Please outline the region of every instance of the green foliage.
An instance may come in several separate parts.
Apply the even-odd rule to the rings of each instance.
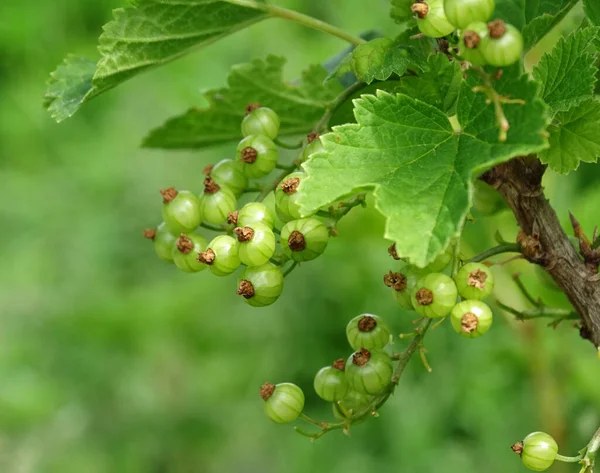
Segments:
[[[512,126],[506,144],[498,144],[493,108],[485,106],[485,98],[472,92],[472,84],[463,83],[458,104],[458,119],[463,133],[456,133],[444,113],[430,105],[402,94],[396,96],[382,92],[355,101],[355,115],[358,123],[341,126],[322,138],[327,153],[314,155],[305,165],[308,177],[303,184],[302,209],[309,211],[330,203],[342,196],[362,188],[373,188],[377,207],[387,219],[385,238],[396,242],[398,254],[421,267],[433,260],[459,232],[470,206],[471,180],[476,173],[512,157],[541,151],[548,145],[542,135],[546,126],[545,107],[539,98],[537,85],[524,77],[503,81],[500,92],[526,101],[526,105],[509,105],[506,111]]]
[[[600,3],[594,0],[583,0],[584,9],[586,14],[590,20],[592,24],[597,25],[595,26],[600,26]]]
[[[554,170],[562,174],[566,174],[578,168],[580,162],[595,163],[600,155],[600,102],[593,100],[589,100],[567,111],[558,113],[549,129],[550,133],[550,148],[540,153],[540,159]]]
[[[99,40],[99,49],[101,56],[90,82],[91,63],[83,59],[67,59],[65,65],[54,73],[70,92],[60,92],[56,87],[48,93],[59,98],[52,103],[52,114],[59,121],[72,115],[82,103],[112,88],[145,70],[166,63],[189,52],[191,48],[205,46],[267,17],[262,11],[232,4],[226,1],[204,0],[186,0],[182,2],[173,2],[169,0],[139,0],[131,7],[114,10],[114,20],[104,26],[104,31]]]
[[[417,76],[406,76],[401,79],[400,84],[396,89],[396,91],[420,100],[437,108],[449,115],[455,114],[455,108],[462,82],[462,72],[460,66],[457,62],[450,62],[445,55],[438,54],[436,55],[430,55],[422,73]]]
[[[592,97],[594,93],[594,87],[598,70],[595,64],[595,56],[586,51],[599,32],[600,28],[587,28],[573,33],[565,38],[561,38],[551,53],[544,55],[533,72],[534,78],[542,84],[542,96],[553,112],[566,111],[576,106],[583,101]]]
[[[538,7],[533,1],[526,11],[533,11],[537,8],[539,9],[538,15],[525,25],[523,29],[523,35],[525,43],[525,50],[527,51],[532,47],[540,40],[565,17],[578,2],[578,0],[562,0],[560,1],[555,0],[546,2]]]
[[[279,134],[283,136],[307,133],[323,114],[329,102],[338,95],[342,88],[335,80],[323,85],[327,73],[322,66],[312,66],[303,74],[302,81],[297,85],[287,84],[282,78],[285,59],[269,55],[266,60],[254,60],[249,63],[234,66],[228,78],[228,88],[210,91],[205,94],[210,107],[202,109],[193,108],[184,114],[171,119],[158,129],[153,130],[144,142],[144,146],[154,148],[200,148],[224,142],[238,140],[242,137],[240,123],[245,114],[246,104],[257,102],[278,112],[281,124]]]

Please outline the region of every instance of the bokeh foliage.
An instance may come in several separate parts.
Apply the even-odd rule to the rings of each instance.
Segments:
[[[257,387],[264,381],[296,381],[307,393],[307,409],[314,417],[328,417],[331,410],[312,392],[312,376],[322,366],[349,352],[344,335],[345,322],[362,311],[383,315],[397,333],[412,329],[410,314],[400,311],[380,279],[394,265],[386,251],[382,218],[372,209],[355,211],[343,221],[325,256],[292,273],[281,301],[264,311],[249,308],[233,294],[234,280],[183,274],[157,260],[140,229],[158,223],[161,202],[157,190],[168,185],[200,190],[204,165],[232,155],[233,145],[189,154],[141,150],[137,147],[147,131],[192,105],[203,106],[201,90],[222,86],[231,65],[271,53],[289,57],[285,77],[295,79],[307,64],[322,62],[346,46],[339,41],[279,20],[266,22],[164,68],[142,76],[103,97],[58,127],[40,106],[48,74],[67,52],[94,57],[96,38],[119,0],[38,2],[9,0],[3,4],[0,26],[0,180],[5,194],[1,202],[0,276],[0,471],[8,473],[150,473],[283,472],[444,471],[448,473],[525,471],[507,446],[532,430],[547,430],[556,436],[564,453],[575,454],[600,423],[600,365],[589,345],[567,324],[554,331],[541,322],[520,324],[499,312],[489,336],[471,341],[456,336],[448,326],[434,330],[426,341],[434,371],[428,375],[416,359],[412,362],[397,393],[377,418],[354,429],[351,440],[336,432],[312,444],[285,426],[272,425],[263,415]],[[544,184],[566,226],[568,209],[574,212],[589,233],[597,222],[600,171],[593,165],[585,165],[566,178],[549,173]],[[282,2],[357,32],[376,25],[388,33],[395,31],[386,0],[371,1],[366,9],[362,0],[322,2],[291,0]],[[501,286],[496,295],[508,305],[526,307],[509,276],[522,271],[527,286],[548,303],[565,306],[566,300],[525,263],[516,262],[494,269]],[[474,210],[477,222],[467,228],[465,252],[468,256],[489,246],[497,229],[509,239],[517,233],[513,218],[507,211],[489,218]],[[555,466],[553,471],[573,471],[570,466]],[[545,48],[557,41],[555,36],[544,41]],[[578,19],[576,11],[563,28]]]

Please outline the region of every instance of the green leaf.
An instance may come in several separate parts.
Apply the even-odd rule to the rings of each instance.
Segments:
[[[502,19],[512,24],[522,30],[525,26],[544,14],[553,15],[557,15],[566,5],[577,2],[573,0],[496,0],[496,8],[493,17]]]
[[[263,19],[269,16],[261,11],[217,0],[139,0],[135,6],[114,10],[114,20],[103,27],[104,31],[99,40],[99,50],[101,54],[92,81],[89,80],[91,61],[80,59],[75,67],[72,60],[67,59],[67,67],[60,66],[54,74],[60,76],[60,81],[55,81],[47,95],[67,98],[67,100],[54,100],[52,114],[58,121],[72,115],[82,103],[110,89],[147,69],[164,64],[185,54],[195,47],[202,47]],[[63,92],[61,84],[70,90]],[[84,60],[88,66],[82,68]]]
[[[530,49],[561,21],[578,2],[578,0],[571,0],[564,3],[560,9],[552,12],[553,13],[543,13],[537,16],[524,27],[522,32],[523,34],[525,45],[525,52]]]
[[[60,66],[51,74],[44,100],[44,105],[48,110],[54,119],[59,122],[73,115],[77,110],[81,104],[86,94],[90,91],[92,80],[96,67],[96,63],[85,58],[73,56],[68,56]]]
[[[584,10],[589,19],[591,23],[597,26],[600,26],[600,3],[596,0],[583,0]]]
[[[392,0],[391,4],[391,8],[390,15],[397,23],[402,23],[407,22],[413,20],[414,15],[411,10],[411,6],[415,3],[414,0]]]
[[[595,82],[598,70],[593,56],[586,50],[597,35],[600,28],[593,27],[579,30],[566,37],[561,38],[552,51],[544,55],[533,71],[533,75],[542,85],[542,96],[553,112],[564,111],[593,96]]]
[[[506,143],[499,143],[494,108],[486,104],[485,96],[472,92],[473,82],[463,82],[456,112],[463,131],[455,132],[445,114],[432,106],[403,94],[394,95],[381,91],[354,101],[357,124],[341,125],[321,138],[326,151],[312,156],[304,165],[308,176],[303,183],[302,211],[307,213],[333,202],[340,197],[362,189],[373,189],[377,208],[387,219],[385,237],[395,242],[400,256],[409,258],[417,265],[424,266],[448,246],[450,240],[458,234],[471,204],[472,180],[477,174],[494,165],[516,156],[539,152],[548,146],[544,135],[547,122],[546,106],[539,98],[538,84],[524,78],[500,81],[498,93],[525,100],[526,105],[505,105],[505,113],[511,125]]]
[[[201,109],[193,108],[186,113],[168,121],[161,127],[152,131],[144,142],[144,146],[154,148],[169,148],[173,149],[200,148],[241,139],[241,122],[245,114],[245,108],[248,103],[259,102],[264,106],[271,108],[277,112],[281,121],[280,135],[295,135],[308,133],[325,112],[327,106],[342,90],[342,86],[334,81],[323,84],[328,72],[321,66],[313,66],[303,74],[301,82],[296,86],[285,83],[282,78],[282,74],[285,58],[270,56],[265,60],[255,60],[251,62],[234,66],[228,78],[228,87],[219,90],[209,91],[205,95],[210,107]]]
[[[550,135],[550,148],[542,152],[539,156],[542,162],[547,163],[555,171],[562,174],[566,174],[578,168],[580,162],[592,163],[597,161],[600,154],[600,103],[595,100],[588,100],[571,110],[557,114],[553,125],[549,127]]]
[[[425,71],[417,76],[411,76],[403,77],[396,91],[410,96],[432,105],[450,115],[454,114],[454,110],[461,86],[462,82],[462,72],[459,63],[454,61],[450,62],[444,54],[436,54],[429,57],[425,67]]]

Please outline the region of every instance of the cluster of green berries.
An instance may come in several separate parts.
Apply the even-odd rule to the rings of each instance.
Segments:
[[[514,452],[520,456],[524,465],[528,468],[535,471],[544,471],[551,467],[558,456],[558,446],[554,438],[548,434],[543,432],[533,432],[525,437],[525,439],[515,444],[511,447]]]
[[[274,303],[282,293],[285,278],[279,266],[286,261],[302,262],[314,259],[324,252],[328,243],[330,229],[317,217],[300,215],[298,200],[301,194],[299,187],[305,176],[303,172],[294,172],[285,177],[270,196],[274,204],[270,207],[261,202],[250,202],[238,210],[238,200],[249,186],[249,180],[268,176],[278,165],[279,150],[274,141],[279,131],[281,121],[275,111],[257,104],[250,104],[241,126],[243,138],[237,147],[235,160],[226,159],[205,168],[204,191],[199,195],[189,191],[170,188],[161,191],[163,201],[162,222],[157,228],[144,231],[145,236],[153,241],[155,251],[160,259],[173,263],[184,272],[195,273],[209,269],[212,274],[223,277],[230,275],[244,264],[245,268],[239,277],[237,292],[250,306],[261,307]],[[322,149],[318,135],[310,135],[298,162],[305,160],[309,155]],[[209,242],[197,229],[204,225],[224,232]],[[275,264],[273,258],[279,250],[280,256]]]
[[[356,413],[370,404],[376,396],[384,394],[391,385],[393,373],[393,359],[384,348],[390,341],[391,332],[385,321],[377,315],[363,314],[352,319],[345,328],[348,341],[354,351],[347,360],[340,358],[319,370],[314,379],[314,389],[317,395],[325,401],[333,403],[333,415],[342,421],[351,418],[356,422]],[[275,385],[265,383],[261,388],[261,396],[265,402],[265,412],[270,419],[278,423],[293,422],[302,412],[304,404],[304,394],[300,388],[290,383]]]
[[[419,314],[431,318],[442,318],[450,315],[452,326],[457,333],[468,338],[475,338],[485,334],[491,327],[493,316],[490,307],[481,300],[492,293],[494,282],[494,278],[490,268],[481,263],[468,263],[462,266],[453,278],[440,272],[448,266],[452,258],[451,249],[449,249],[424,269],[405,264],[398,273],[391,271],[384,276],[384,283],[391,288],[395,299],[402,308],[415,311]],[[394,245],[390,249],[390,254],[398,259]]]
[[[517,28],[499,19],[487,23],[493,14],[495,6],[495,0],[419,0],[410,7],[416,17],[419,30],[426,36],[437,38],[446,37],[458,29],[459,35],[458,53],[464,60],[476,65],[491,65],[497,67],[505,67],[515,63],[521,58],[524,45],[522,34]]]

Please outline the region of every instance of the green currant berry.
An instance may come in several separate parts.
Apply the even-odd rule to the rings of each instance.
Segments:
[[[306,161],[311,155],[317,153],[325,151],[320,139],[320,135],[316,133],[312,133],[307,136],[308,144],[304,148],[302,152],[302,162]]]
[[[281,424],[293,422],[299,417],[304,408],[305,399],[303,391],[297,386],[291,383],[282,383],[275,385],[268,383],[264,383],[260,389],[260,395],[265,402],[264,405],[265,413],[273,422]]]
[[[481,263],[468,263],[462,266],[454,278],[460,296],[466,299],[480,300],[491,294],[494,286],[494,277],[490,268]]]
[[[337,360],[330,366],[322,368],[316,375],[314,381],[314,389],[318,396],[324,400],[331,402],[342,399],[346,394],[348,390],[348,383],[347,383],[344,371],[345,367],[345,361],[343,358]]]
[[[173,264],[173,251],[177,237],[170,232],[165,222],[163,222],[155,229],[148,229],[144,230],[144,236],[147,238],[152,240],[155,252],[160,259]]]
[[[435,38],[439,38],[450,34],[455,30],[455,26],[448,21],[444,9],[444,0],[428,0],[415,3],[411,8],[412,12],[417,15],[417,22],[419,29],[423,35]]]
[[[495,8],[495,0],[444,0],[444,8],[447,19],[457,28],[464,29],[468,27],[471,23],[478,22],[487,22],[493,13]]]
[[[451,312],[451,322],[452,326],[457,333],[467,338],[476,338],[485,334],[490,328],[492,324],[493,318],[492,312],[488,305],[481,301],[477,300],[465,300],[455,305]]]
[[[390,329],[384,320],[377,315],[367,314],[362,314],[352,319],[348,324],[346,328],[346,334],[350,345],[355,351],[361,348],[372,349],[380,349],[385,347],[390,341]]]
[[[246,137],[252,135],[262,135],[267,137],[272,140],[276,138],[278,134],[280,126],[280,119],[276,112],[269,108],[263,107],[254,108],[248,112],[242,122],[241,128],[243,136]]]
[[[345,371],[347,380],[350,388],[364,394],[377,395],[384,391],[392,380],[393,368],[391,357],[385,352],[380,350],[374,350],[370,351],[362,347],[360,350],[351,355],[346,364]]]
[[[273,231],[268,227],[261,223],[255,223],[248,226],[235,228],[234,231],[240,243],[239,252],[239,257],[242,263],[248,266],[260,266],[268,262],[274,254],[276,243],[275,237]]]
[[[213,274],[217,276],[226,276],[234,272],[241,264],[238,253],[239,251],[239,244],[236,238],[226,235],[219,235],[210,242],[206,251],[199,253],[198,257],[198,261],[208,266]]]
[[[301,218],[300,208],[298,201],[302,194],[299,192],[298,188],[301,182],[306,176],[303,172],[294,172],[285,177],[276,189],[275,194],[276,212],[278,217],[284,222],[288,222],[292,220]],[[306,217],[310,217],[311,215],[306,215]]]
[[[542,432],[533,432],[527,436],[524,440],[512,446],[512,450],[520,456],[524,465],[528,468],[535,471],[544,471],[551,467],[558,455],[558,446],[553,437],[546,433]]]
[[[223,224],[227,222],[229,214],[235,211],[237,204],[237,200],[234,193],[227,187],[218,185],[211,177],[207,177],[204,182],[205,187],[204,192],[200,198],[200,207],[203,220],[209,223],[216,224]]]
[[[163,198],[163,205],[162,216],[170,232],[175,234],[179,234],[183,232],[190,232],[196,229],[200,224],[202,217],[200,207],[200,199],[194,194],[188,191],[176,191],[173,187],[160,191]]]
[[[414,309],[420,314],[432,318],[440,318],[448,315],[456,303],[458,294],[456,286],[453,280],[449,277],[440,273],[432,273],[425,276],[418,281],[412,292],[411,298]]]
[[[333,415],[340,420],[347,420],[344,411],[354,414],[361,409],[365,407],[372,401],[373,397],[350,389],[349,388],[346,394],[340,401],[333,403]],[[361,419],[371,414],[370,413],[366,413]],[[341,410],[340,403],[343,408],[344,410]],[[356,422],[356,417],[353,422]]]
[[[238,212],[234,221],[228,221],[231,223],[241,227],[247,226],[256,223],[261,223],[272,229],[274,225],[274,218],[272,213],[263,203],[257,202],[252,202],[247,204]]]
[[[265,136],[259,135],[250,135],[243,139],[238,145],[236,153],[236,160],[241,163],[245,175],[249,178],[259,178],[267,175],[272,172],[276,165],[278,160],[278,151],[277,147],[272,140]]]
[[[480,44],[483,38],[487,37],[488,33],[488,28],[486,23],[480,22],[470,24],[461,34],[459,41],[459,54],[464,60],[476,65],[485,65],[486,61],[480,50]]]
[[[384,276],[384,284],[388,287],[392,288],[394,297],[400,307],[405,309],[412,310],[413,308],[411,297],[412,292],[419,279],[424,275],[423,270],[409,265],[407,265],[399,272],[388,271],[390,272]]]
[[[198,254],[204,252],[207,248],[208,242],[202,235],[194,233],[182,233],[177,240],[173,252],[173,260],[178,268],[185,272],[198,272],[207,268],[206,265],[198,260]]]
[[[243,297],[246,303],[254,307],[263,307],[273,304],[279,297],[283,290],[284,280],[283,275],[279,267],[271,263],[267,263],[257,267],[247,267],[241,276],[238,287],[237,294]]]
[[[496,20],[488,24],[488,35],[482,39],[479,45],[480,52],[487,63],[493,66],[500,67],[505,67],[511,65],[520,60],[524,46],[524,41],[521,32],[515,27],[509,24],[505,24],[502,20]]]
[[[225,159],[212,166],[208,166],[205,169],[205,174],[213,179],[219,185],[229,188],[235,195],[239,197],[247,186],[248,180],[243,171],[240,163],[230,159]]]
[[[283,253],[295,261],[301,262],[313,260],[322,254],[325,250],[327,246],[329,238],[329,231],[325,225],[320,221],[314,218],[306,218],[290,221],[282,228],[280,238]]]

